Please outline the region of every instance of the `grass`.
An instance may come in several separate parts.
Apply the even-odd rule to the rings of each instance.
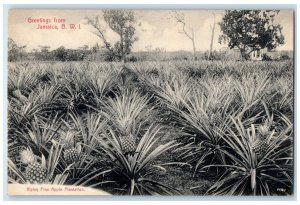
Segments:
[[[47,170],[47,183],[54,183],[87,186],[105,190],[113,194],[138,195],[271,195],[293,194],[293,61],[271,62],[199,61],[175,61],[173,62],[142,62],[128,63],[124,68],[120,63],[68,62],[34,62],[9,64],[8,95],[8,128],[9,174],[10,183],[26,183],[26,176],[21,175],[26,166],[20,161],[19,154],[22,149],[30,148]],[[78,162],[67,164],[63,154],[68,148],[76,149],[80,156]],[[256,144],[262,136],[266,136],[266,143],[263,157],[257,154]],[[129,143],[132,147],[130,152],[124,151],[124,143]],[[284,187],[285,193],[277,191],[276,186]],[[66,137],[72,142],[66,147]]]

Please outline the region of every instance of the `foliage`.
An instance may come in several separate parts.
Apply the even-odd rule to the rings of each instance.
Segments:
[[[26,45],[18,45],[13,39],[9,38],[8,41],[8,60],[9,62],[16,61],[23,58],[25,55],[25,51]]]
[[[9,183],[25,183],[30,180],[26,179],[25,173],[28,165],[21,160],[20,155],[23,149],[32,149],[37,169],[47,169],[47,183],[92,187],[105,190],[113,194],[152,195],[191,194],[204,194],[204,190],[210,195],[268,195],[293,194],[293,91],[293,64],[292,60],[251,62],[221,61],[189,61],[185,60],[169,62],[143,62],[127,63],[125,67],[120,63],[70,62],[21,62],[9,64],[8,99],[8,131]],[[131,146],[130,151],[124,150],[125,142]],[[285,194],[276,190],[279,186],[286,190]],[[259,141],[263,135],[267,140]],[[169,176],[173,173],[182,173],[177,175]],[[205,177],[207,183],[201,184]]]
[[[41,163],[42,167],[45,169],[47,174],[45,184],[50,184],[63,185],[68,177],[68,173],[65,173],[68,171],[69,167],[64,170],[63,172],[59,173],[55,172],[57,168],[59,160],[60,155],[62,151],[62,145],[52,140],[52,144],[51,149],[47,151],[47,158],[42,154],[41,153],[41,157],[34,155],[34,157],[38,158],[39,163]],[[9,158],[8,163],[8,170],[12,172],[9,176],[9,182],[12,183],[27,183],[27,180],[25,175],[24,174],[24,166],[22,165],[16,164],[11,160]]]
[[[101,23],[100,15],[94,18],[95,19],[86,18],[88,24],[92,26],[95,30],[94,34],[98,36],[102,40],[104,44],[106,49],[105,58],[106,61],[118,61],[122,60],[124,63],[126,60],[126,55],[131,53],[132,46],[134,42],[138,40],[135,34],[135,16],[133,11],[127,10],[103,10],[103,18],[106,23],[110,29],[118,35],[120,39],[113,44],[113,43],[108,42],[107,38],[105,35],[106,29]]]
[[[39,50],[35,50],[34,53],[34,57],[38,60],[44,60],[63,61],[82,61],[86,59],[88,55],[89,55],[93,52],[92,51],[84,48],[72,49],[66,49],[66,48],[62,46],[50,51],[47,49],[43,49],[43,47]]]
[[[223,33],[219,38],[220,42],[228,42],[228,45],[231,49],[237,47],[240,51],[244,59],[249,59],[249,54],[255,50],[266,48],[269,50],[273,50],[279,45],[284,44],[284,37],[281,32],[282,28],[279,24],[275,23],[274,20],[275,15],[279,13],[279,11],[268,10],[264,11],[258,10],[227,10],[220,25],[221,29]]]
[[[170,141],[165,144],[158,144],[160,135],[159,131],[162,129],[158,126],[151,125],[149,127],[138,143],[135,153],[132,155],[123,153],[120,145],[120,141],[115,133],[111,130],[107,137],[108,141],[103,141],[103,138],[97,138],[101,145],[100,150],[104,152],[104,156],[107,160],[108,166],[113,177],[116,182],[115,188],[122,194],[133,195],[158,195],[165,194],[163,195],[181,194],[175,189],[167,186],[158,181],[153,180],[150,176],[159,172],[167,171],[162,164],[155,164],[155,160],[169,150],[177,146],[176,141]]]
[[[138,92],[133,91],[133,92],[126,90],[125,92],[115,96],[115,98],[107,98],[107,102],[103,103],[103,109],[99,111],[109,120],[113,127],[117,129],[119,133],[126,133],[128,132],[136,135],[140,127],[146,126],[145,124],[149,123],[152,118],[151,112],[153,108],[147,106],[148,100],[145,96],[141,96]]]
[[[292,142],[292,128],[291,124],[287,124],[285,129],[278,132],[272,129],[272,117],[269,115],[264,124],[257,125],[251,124],[250,127],[246,128],[240,118],[231,118],[231,119],[235,126],[231,128],[229,126],[226,133],[222,131],[219,133],[222,138],[227,144],[229,148],[220,150],[231,160],[231,163],[216,165],[206,165],[209,166],[218,166],[226,168],[226,170],[216,183],[207,191],[207,194],[218,195],[271,195],[278,192],[277,188],[279,186],[286,190],[290,190],[293,183],[292,174],[292,153],[293,149]],[[266,150],[261,154],[256,153],[254,148],[255,142],[260,138],[264,138],[266,140],[267,146]],[[291,194],[289,192],[284,194]]]

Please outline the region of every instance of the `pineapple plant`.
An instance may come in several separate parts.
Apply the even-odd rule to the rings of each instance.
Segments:
[[[132,91],[127,90],[123,91],[114,98],[108,98],[107,102],[103,103],[103,110],[99,110],[100,114],[104,116],[113,126],[115,130],[119,133],[118,141],[122,150],[123,154],[133,154],[136,150],[136,143],[135,139],[138,133],[139,129],[142,129],[153,117],[152,110],[153,112],[154,107],[148,106],[149,99],[147,99],[147,96],[143,96],[137,91]]]
[[[258,127],[254,124],[248,125],[245,126],[240,118],[236,118],[230,117],[235,126],[220,133],[220,135],[228,147],[224,148],[225,155],[233,163],[224,162],[220,167],[228,168],[224,173],[208,190],[205,194],[228,195],[273,195],[271,194],[277,195],[275,184],[279,184],[287,189],[291,187],[293,183],[292,176],[292,143],[288,144],[293,134],[291,131],[293,127],[288,127],[280,132],[274,137],[274,129],[269,135],[270,126],[266,127],[262,125]],[[211,164],[202,168],[202,170],[215,165]]]
[[[97,139],[101,145],[101,150],[105,159],[103,168],[105,168],[103,172],[112,173],[111,177],[113,182],[112,189],[116,191],[118,195],[122,194],[135,195],[160,195],[167,194],[165,195],[180,194],[178,190],[165,184],[158,180],[154,179],[149,179],[149,175],[160,172],[164,169],[162,164],[158,165],[155,164],[161,156],[168,151],[178,146],[175,140],[170,141],[164,144],[157,146],[156,141],[164,135],[159,134],[162,127],[152,124],[151,124],[144,134],[143,134],[138,142],[134,151],[131,155],[125,155],[123,148],[125,143],[120,146],[119,142],[122,136],[129,140],[128,136],[133,136],[131,138],[137,135],[123,135],[122,131],[120,135],[116,135],[116,132],[109,127],[109,133],[104,133],[109,142],[104,141],[102,137],[97,137]],[[133,148],[127,145],[132,143],[131,139],[130,142],[126,140],[126,146]]]
[[[36,157],[30,148],[28,148],[26,149],[21,151],[20,156],[21,154],[21,161],[27,165],[25,172],[25,175],[24,175],[27,181],[28,182],[32,184],[41,184],[45,182],[47,175],[47,171],[45,167],[36,160]]]

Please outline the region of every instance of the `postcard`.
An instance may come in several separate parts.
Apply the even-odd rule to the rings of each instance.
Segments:
[[[10,9],[8,17],[8,51],[7,108],[8,192],[9,196],[22,195],[40,196],[45,195],[140,195],[144,196],[163,195],[203,196],[281,196],[294,194],[294,41],[294,10],[203,10],[99,9]]]

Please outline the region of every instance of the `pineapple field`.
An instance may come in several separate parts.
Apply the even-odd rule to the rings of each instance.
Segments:
[[[8,184],[36,184],[67,185],[92,188],[105,191],[113,195],[293,195],[293,159],[294,75],[294,64],[292,60],[272,61],[204,61],[138,62],[129,63],[73,62],[46,62],[34,61],[9,63],[7,88],[8,92],[7,136],[8,150]]]

